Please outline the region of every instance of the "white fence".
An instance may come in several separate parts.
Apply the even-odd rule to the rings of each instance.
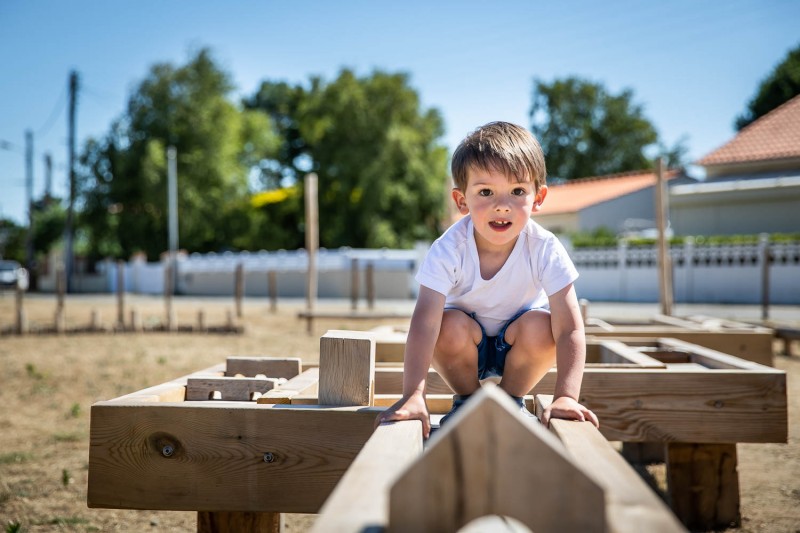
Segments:
[[[683,246],[673,246],[670,251],[673,267],[673,289],[675,303],[728,303],[758,304],[762,302],[762,289],[764,270],[768,268],[769,303],[793,305],[800,304],[800,243],[741,245],[699,246],[688,240]],[[659,296],[657,256],[656,247],[628,247],[623,243],[616,248],[586,249],[571,250],[570,254],[581,275],[575,286],[579,296],[590,300],[605,301],[656,302]],[[764,260],[766,256],[770,257],[768,266]]]
[[[684,245],[672,247],[674,300],[678,303],[717,303],[760,304],[762,300],[762,284],[766,244],[731,246],[703,246],[688,242]],[[235,271],[238,264],[243,265],[245,296],[264,296],[268,295],[268,272],[275,272],[278,297],[304,297],[308,257],[305,250],[251,253],[194,254],[177,258],[177,288],[178,294],[204,296],[232,295],[235,287]],[[350,298],[354,262],[359,271],[359,295],[367,295],[365,268],[372,264],[376,298],[391,299],[414,298],[419,288],[413,278],[428,247],[423,245],[414,250],[372,250],[356,249],[320,250],[317,263],[319,271],[318,295],[323,298]],[[581,275],[576,285],[579,297],[599,301],[658,302],[657,259],[655,247],[628,247],[624,243],[615,248],[575,249],[569,251]],[[800,305],[800,243],[768,245],[770,260],[768,270],[770,304]],[[147,263],[140,258],[124,265],[124,282],[127,293],[163,294],[166,263]],[[77,291],[116,292],[117,266],[109,261],[101,264],[100,273],[91,284],[73,284]],[[42,290],[50,290],[49,283],[42,285]]]

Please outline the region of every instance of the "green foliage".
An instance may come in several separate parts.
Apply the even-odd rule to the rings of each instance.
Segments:
[[[32,458],[32,454],[25,452],[10,452],[6,453],[0,454],[0,464],[6,464],[21,463],[26,461]]]
[[[642,106],[633,102],[633,92],[627,89],[616,95],[611,95],[601,84],[574,77],[570,77],[548,84],[537,80],[534,87],[532,108],[530,112],[532,132],[540,141],[546,157],[549,176],[561,179],[570,179],[644,169],[652,167],[652,161],[645,155],[645,149],[657,144],[658,136],[652,123],[644,116]],[[685,150],[680,143],[671,149],[662,146],[661,151],[674,159],[680,159]]]
[[[7,533],[20,533],[23,531],[21,523],[17,521],[10,521],[6,524],[5,531]]]
[[[800,93],[800,44],[793,49],[789,51],[787,55],[760,84],[755,95],[748,104],[745,112],[736,119],[735,124],[737,130],[741,130],[746,126],[796,96]]]
[[[67,486],[72,482],[72,476],[70,472],[66,469],[62,469],[62,473],[61,477],[62,485],[66,487]]]
[[[570,240],[574,248],[601,247],[612,247],[617,245],[618,239],[615,233],[607,227],[602,227],[590,232],[576,232],[569,235]]]
[[[239,109],[227,96],[233,87],[228,75],[215,64],[209,51],[204,49],[197,53],[186,65],[178,67],[168,64],[156,64],[130,97],[126,113],[115,122],[106,138],[88,141],[81,159],[83,169],[80,188],[84,206],[81,222],[87,229],[90,252],[95,257],[109,256],[126,257],[139,250],[145,251],[150,259],[156,259],[168,246],[167,177],[166,148],[171,145],[177,148],[179,232],[179,245],[192,251],[204,252],[217,250],[230,245],[230,237],[224,230],[231,222],[231,215],[249,195],[248,179],[250,171],[277,149],[277,138],[266,115],[257,111]],[[233,217],[248,216],[247,211]]]
[[[25,258],[25,244],[26,230],[9,219],[0,219],[0,258],[18,261],[20,264],[24,264]]]
[[[444,125],[437,110],[422,110],[418,95],[409,85],[407,75],[376,71],[365,77],[358,77],[351,70],[343,69],[335,80],[329,82],[317,77],[312,78],[308,88],[290,86],[284,83],[264,82],[259,90],[245,105],[267,111],[283,137],[277,158],[262,167],[262,182],[271,189],[292,184],[302,189],[302,175],[310,169],[319,176],[320,244],[326,247],[411,247],[416,240],[433,238],[437,235],[444,208],[443,194],[447,178],[447,151],[440,143]],[[294,218],[293,205],[280,202],[259,208],[267,221],[279,220],[292,232],[302,224],[302,219]],[[301,194],[293,199],[301,207]],[[298,236],[289,232],[286,238]]]
[[[70,409],[69,416],[72,418],[77,418],[80,416],[81,412],[81,407],[79,403],[73,403]]]
[[[748,235],[734,235],[688,236],[674,236],[669,239],[669,245],[676,246],[685,244],[688,238],[693,238],[695,245],[710,245],[714,246],[731,245],[752,245],[760,242],[760,236],[756,234]],[[604,247],[615,247],[622,239],[606,228],[601,228],[592,232],[578,232],[569,235],[573,248]],[[800,233],[790,234],[775,233],[769,235],[769,243],[791,243],[800,242]],[[658,240],[651,238],[640,238],[623,238],[629,246],[654,246]]]
[[[30,378],[38,381],[44,379],[44,375],[38,370],[35,365],[31,363],[27,363],[25,367],[27,376]]]

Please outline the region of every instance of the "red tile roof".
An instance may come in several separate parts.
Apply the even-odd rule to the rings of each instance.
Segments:
[[[708,166],[800,157],[800,94],[760,118],[741,130],[732,140],[698,160],[696,164],[703,166]]]
[[[587,207],[629,194],[654,185],[656,181],[656,177],[653,171],[637,171],[603,176],[570,180],[562,184],[548,185],[548,193],[540,211],[534,214],[534,219],[538,214],[543,215],[573,213]],[[671,179],[679,175],[679,170],[669,170],[664,173],[665,180]]]

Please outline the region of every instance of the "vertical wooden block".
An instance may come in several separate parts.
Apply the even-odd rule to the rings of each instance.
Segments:
[[[320,338],[319,390],[319,404],[324,405],[372,405],[374,396],[375,356],[376,341],[373,334],[365,332],[331,330]]]
[[[197,519],[197,533],[236,533],[245,531],[255,533],[281,533],[284,529],[284,516],[280,513],[229,512],[198,512]]]
[[[696,530],[723,529],[729,527],[739,527],[741,523],[736,444],[713,444],[669,443],[667,447],[667,477],[670,502],[673,511],[689,529]]]

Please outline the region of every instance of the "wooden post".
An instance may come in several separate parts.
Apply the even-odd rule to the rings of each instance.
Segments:
[[[234,289],[235,299],[235,309],[237,318],[242,318],[243,314],[242,309],[242,302],[244,290],[244,267],[242,262],[240,262],[236,265],[235,272],[235,285]]]
[[[197,515],[197,533],[237,533],[242,532],[265,533],[281,533],[284,529],[284,516],[280,513],[236,512],[207,512],[199,511]]]
[[[687,527],[693,530],[712,530],[741,526],[739,487],[737,471],[736,444],[713,444],[667,443],[667,476],[670,504],[674,512]]]
[[[771,258],[769,240],[769,234],[759,234],[759,245],[761,269],[761,317],[763,321],[769,319],[770,291],[770,270]]]
[[[118,260],[116,264],[117,266],[117,322],[118,328],[124,331],[125,327],[124,312],[124,294],[125,290],[124,281],[124,267],[125,263],[121,260]]]
[[[97,309],[92,309],[90,312],[90,317],[89,330],[93,332],[101,330],[102,328],[100,323],[99,312]]]
[[[65,329],[65,312],[64,305],[66,286],[67,281],[65,268],[63,263],[59,263],[56,269],[56,279],[57,301],[55,317],[55,329],[57,333],[63,333]]]
[[[205,318],[205,314],[204,310],[200,309],[197,314],[197,330],[201,332],[205,332],[207,331]]]
[[[137,309],[133,308],[130,311],[130,330],[137,333],[143,331],[143,327],[140,316]]]
[[[589,301],[586,299],[580,299],[579,302],[582,319],[583,324],[585,325],[587,324],[589,311],[588,312],[589,305]]]
[[[177,330],[177,326],[175,312],[173,305],[173,295],[174,289],[173,284],[174,280],[173,271],[174,265],[171,260],[168,260],[164,275],[164,293],[166,312],[166,330],[172,332]]]
[[[351,309],[355,311],[358,305],[359,289],[359,262],[357,258],[351,258]]]
[[[367,298],[368,308],[373,311],[375,304],[375,300],[376,294],[375,290],[374,269],[374,263],[368,262],[366,269],[366,284]]]
[[[656,220],[658,232],[658,260],[660,304],[661,314],[666,315],[671,315],[673,302],[672,273],[672,266],[668,240],[666,234],[668,227],[669,210],[668,205],[668,193],[664,179],[663,158],[659,158],[656,163],[656,185],[655,189],[656,205]]]
[[[375,351],[376,341],[374,335],[367,332],[343,331],[332,330],[323,335],[320,340],[319,377],[319,404],[324,405],[350,406],[355,405],[367,406],[373,405],[374,397],[375,365]]]
[[[306,294],[308,315],[307,322],[307,332],[311,335],[313,328],[313,314],[317,297],[318,277],[316,257],[319,244],[318,211],[318,176],[312,173],[305,176],[305,243],[308,259]]]
[[[268,292],[270,303],[270,312],[274,314],[277,310],[277,276],[275,271],[271,270],[268,273]]]
[[[26,317],[24,309],[24,293],[25,289],[19,279],[15,286],[16,319],[16,331],[17,335],[22,335],[26,334],[28,329]]]

